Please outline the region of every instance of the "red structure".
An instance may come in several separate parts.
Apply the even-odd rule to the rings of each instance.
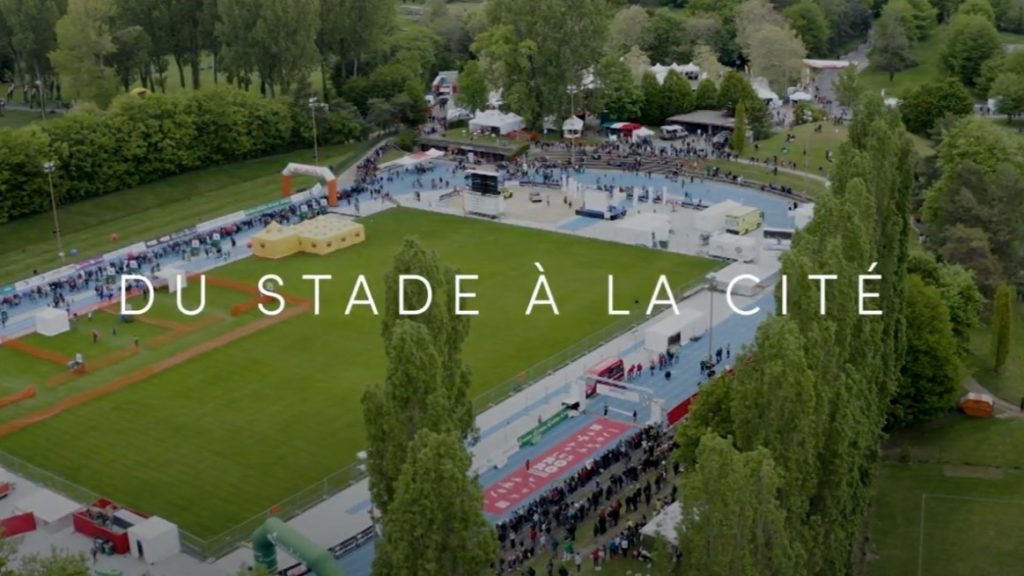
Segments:
[[[694,395],[687,398],[677,405],[668,411],[667,415],[668,425],[673,426],[688,415],[692,406],[692,402],[698,397],[699,393],[695,393]]]
[[[127,530],[137,522],[132,520],[145,520],[148,516],[123,507],[105,498],[101,498],[88,507],[75,512],[73,516],[73,525],[76,532],[92,538],[101,538],[111,542],[115,553],[120,554],[127,554],[131,550]]]
[[[6,518],[0,521],[0,527],[2,527],[2,538],[8,538],[29,532],[33,531],[37,528],[35,517],[33,513],[29,512]]]

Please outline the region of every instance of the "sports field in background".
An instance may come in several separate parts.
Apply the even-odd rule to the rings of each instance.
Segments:
[[[290,162],[313,163],[313,149],[299,151],[190,172],[100,197],[58,207],[65,251],[78,250],[77,259],[97,256],[134,242],[147,240],[182,229],[208,219],[276,200],[280,195],[280,172]],[[0,224],[0,286],[31,277],[33,270],[46,271],[60,266],[51,212]],[[322,165],[346,168],[354,164],[377,143],[372,141],[352,144],[320,147]],[[295,188],[315,184],[313,178],[297,177]],[[57,183],[61,177],[59,167],[54,177]],[[112,233],[119,237],[116,243],[110,240]]]
[[[974,419],[953,413],[919,429],[899,433],[887,442],[889,462],[881,465],[871,508],[869,555],[865,573],[869,576],[957,576],[961,575],[994,576],[1020,573],[1020,551],[1024,546],[1024,452],[1020,448],[1024,439],[1024,418]],[[903,445],[903,459],[909,458],[911,463],[897,463]]]
[[[278,261],[250,259],[210,273],[252,287],[263,274],[277,273],[286,281],[280,292],[311,300],[313,284],[300,280],[301,274],[333,274],[335,279],[322,285],[320,317],[291,304],[298,315],[255,330],[267,320],[254,311],[233,317],[230,309],[253,298],[239,290],[209,286],[205,314],[189,319],[174,312],[174,297],[162,292],[146,321],[125,324],[107,312],[96,312],[91,321],[80,317],[76,331],[53,339],[31,336],[24,343],[69,356],[81,351],[91,360],[110,357],[117,361],[93,373],[68,378],[64,366],[0,346],[0,393],[9,394],[35,384],[38,397],[0,409],[0,427],[83,393],[102,389],[159,363],[251,328],[255,331],[182,363],[0,438],[0,448],[80,485],[151,514],[166,516],[201,538],[209,538],[263,511],[354,461],[364,442],[360,397],[367,384],[382,380],[385,368],[377,318],[363,307],[346,318],[344,309],[358,274],[366,274],[379,307],[383,305],[382,279],[404,237],[414,234],[445,263],[481,277],[472,286],[481,315],[473,319],[464,357],[473,371],[473,395],[480,394],[622,318],[607,316],[606,274],[616,275],[616,308],[645,308],[660,274],[666,274],[674,287],[692,286],[719,263],[649,249],[407,209],[394,209],[365,219],[367,242],[325,257],[301,255]],[[562,315],[554,317],[543,307],[527,318],[524,313],[537,277],[534,261],[543,264]],[[186,303],[195,304],[195,290],[186,292]],[[93,329],[101,334],[97,344],[90,342]]]

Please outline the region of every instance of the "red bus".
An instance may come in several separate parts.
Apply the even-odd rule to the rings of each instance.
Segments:
[[[624,361],[620,358],[613,358],[604,361],[593,367],[587,370],[586,375],[596,377],[605,380],[623,381],[625,377],[625,368]],[[597,381],[588,379],[586,392],[587,398],[596,394],[597,386]]]

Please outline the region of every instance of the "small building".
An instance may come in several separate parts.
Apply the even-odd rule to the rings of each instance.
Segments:
[[[708,252],[709,257],[742,262],[751,262],[757,259],[760,253],[761,241],[756,238],[725,233],[713,234],[709,239]]]
[[[575,139],[582,136],[584,125],[584,121],[576,116],[572,116],[563,122],[562,127],[563,138],[568,139]]]
[[[158,516],[151,516],[140,523],[132,526],[128,529],[128,534],[131,554],[150,565],[158,563],[175,555],[181,551],[178,526]]]
[[[732,131],[735,127],[735,120],[721,111],[709,110],[699,110],[690,113],[675,115],[666,119],[666,124],[672,124],[681,126],[692,134],[704,135],[717,133],[725,130]]]

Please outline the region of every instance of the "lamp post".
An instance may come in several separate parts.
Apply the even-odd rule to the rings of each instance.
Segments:
[[[705,276],[708,283],[709,301],[709,313],[708,336],[708,354],[709,360],[713,358],[713,335],[714,313],[714,299],[713,295],[716,276],[713,272]]]
[[[65,255],[63,247],[57,208],[57,202],[54,188],[52,175],[58,165],[53,161],[43,164],[43,171],[47,174],[54,222],[54,231],[56,236],[58,248],[58,254],[62,263],[65,261]]]
[[[317,110],[328,110],[328,105],[320,102],[318,97],[314,96],[309,98],[308,104],[310,109],[313,129],[315,165],[319,165],[318,135],[317,130]]]

